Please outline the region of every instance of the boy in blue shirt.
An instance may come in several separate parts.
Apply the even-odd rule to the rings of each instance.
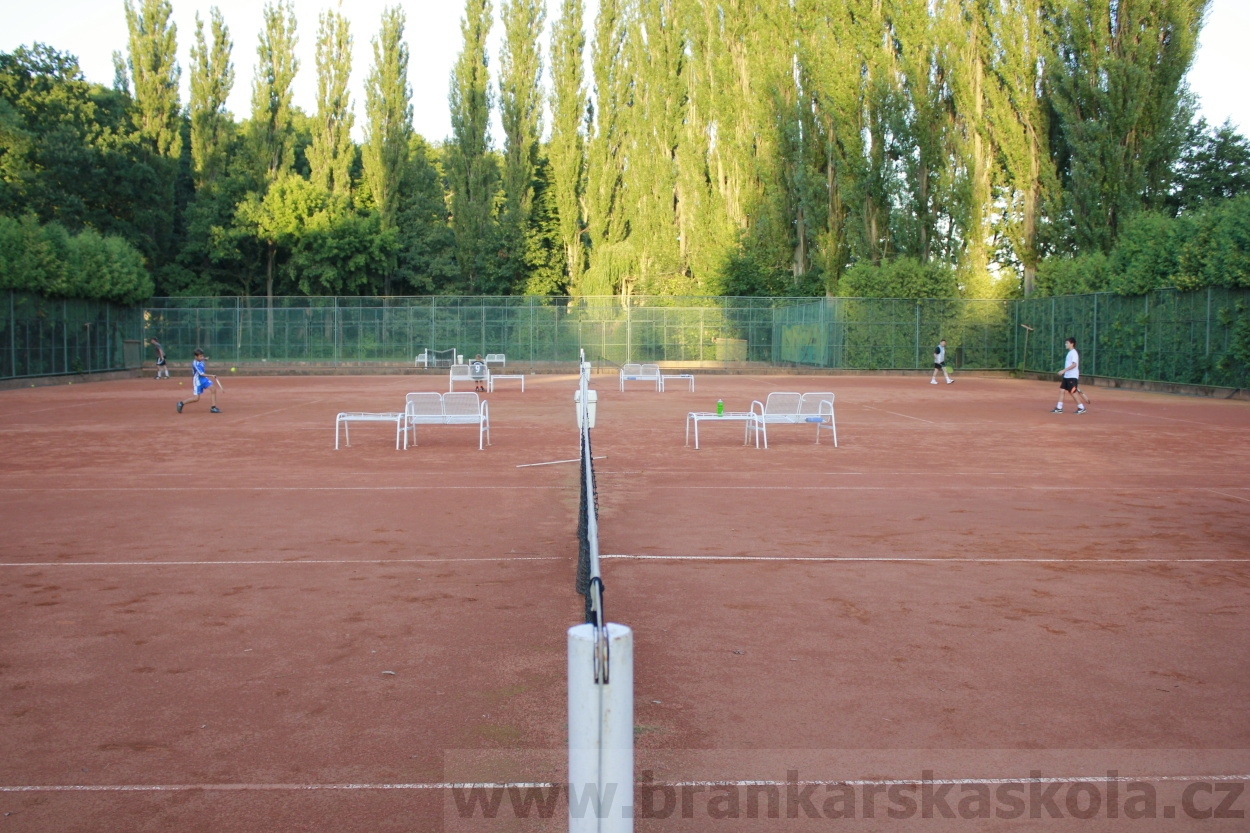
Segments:
[[[193,397],[177,403],[177,412],[181,413],[185,404],[189,404],[198,401],[203,391],[209,390],[211,399],[210,413],[221,413],[216,403],[217,393],[217,388],[214,384],[215,377],[210,377],[206,372],[204,352],[198,348],[194,351],[192,364],[193,384]]]

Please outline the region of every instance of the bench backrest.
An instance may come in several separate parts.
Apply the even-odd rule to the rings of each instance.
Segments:
[[[621,366],[621,374],[625,376],[633,376],[642,375],[642,365],[635,363],[627,363]]]
[[[799,410],[799,414],[810,415],[817,415],[821,413],[820,406],[821,402],[829,402],[831,406],[835,395],[831,392],[809,392],[801,394],[801,400]]]
[[[764,415],[768,416],[777,415],[791,415],[800,413],[803,395],[795,392],[773,392],[768,394],[764,409]]]
[[[506,357],[504,353],[487,353],[484,360],[488,364],[498,364],[502,366],[506,366]]]
[[[467,364],[452,364],[450,370],[450,377],[453,379],[464,379],[468,380],[472,378],[469,365]]]
[[[436,417],[441,418],[443,414],[443,401],[442,394],[435,392],[411,392],[406,395],[405,410],[408,417]]]
[[[442,395],[443,413],[448,422],[459,420],[477,422],[481,414],[481,409],[478,394],[474,392],[450,392]]]
[[[641,371],[639,375],[646,377],[658,378],[661,373],[657,364],[641,364]]]

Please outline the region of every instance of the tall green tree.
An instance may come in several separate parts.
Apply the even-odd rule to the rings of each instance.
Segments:
[[[509,286],[522,287],[526,279],[528,243],[535,190],[535,175],[539,160],[539,146],[543,98],[541,84],[542,63],[536,33],[541,32],[546,24],[543,0],[504,0],[501,12],[504,29],[504,40],[498,82],[501,121],[504,135],[504,159],[502,181],[504,201],[500,218],[501,242],[505,253],[504,280]]]
[[[155,148],[134,129],[130,96],[86,81],[75,57],[40,44],[0,54],[0,213],[16,216],[33,213],[42,224],[57,222],[73,235],[88,226],[106,235],[119,235],[138,249],[150,263],[165,255],[164,242],[170,224],[169,161],[156,155]]]
[[[1045,102],[1046,79],[1053,57],[1052,41],[1047,24],[1046,7],[1042,0],[1008,0],[988,7],[985,19],[988,39],[1002,47],[992,53],[990,78],[986,86],[988,127],[1003,170],[1001,197],[1006,205],[1002,224],[1021,272],[1023,291],[1027,295],[1034,291],[1041,252],[1039,229],[1048,195],[1055,195],[1056,183],[1049,143],[1051,127],[1050,110]]]
[[[374,64],[366,81],[366,102],[367,120],[365,145],[362,150],[365,185],[373,205],[380,217],[380,228],[388,231],[395,228],[400,207],[400,197],[409,163],[412,123],[411,88],[408,79],[409,52],[404,36],[405,16],[401,6],[384,9],[379,35],[373,41]],[[387,269],[384,292],[391,292],[392,269]]]
[[[574,287],[580,285],[585,262],[583,199],[586,185],[585,136],[583,130],[588,103],[584,83],[584,52],[586,40],[584,29],[584,9],[582,0],[561,0],[560,14],[553,27],[551,37],[551,83],[550,105],[552,120],[548,152],[551,178],[550,195],[557,217],[559,238],[564,252],[566,284]]]
[[[251,118],[248,126],[250,143],[258,175],[266,187],[291,169],[295,156],[295,135],[291,89],[300,64],[294,52],[297,41],[295,13],[291,0],[277,0],[266,4],[263,14],[264,26],[259,36],[256,65],[252,91]]]
[[[182,139],[179,93],[180,69],[177,62],[177,27],[171,20],[172,6],[168,0],[140,0],[138,8],[129,0],[125,0],[124,7],[128,31],[129,51],[129,67],[140,132],[163,157],[176,159],[180,156]]]
[[[224,173],[228,155],[228,145],[235,124],[226,106],[235,78],[231,55],[233,47],[228,28],[219,9],[213,6],[210,10],[211,45],[205,41],[203,24],[197,13],[195,40],[191,50],[191,75],[189,108],[192,169],[197,188],[202,188],[214,182]]]
[[[271,337],[273,330],[272,306],[276,265],[281,239],[275,231],[280,225],[258,220],[269,216],[249,205],[263,202],[269,189],[288,175],[294,163],[296,138],[292,105],[292,85],[299,66],[294,51],[297,40],[295,15],[290,0],[278,0],[264,7],[264,27],[260,33],[252,96],[252,115],[248,126],[250,147],[260,187],[249,203],[240,206],[240,219],[253,229],[265,247],[265,280],[268,330]]]
[[[625,182],[624,166],[626,134],[625,117],[629,101],[631,71],[625,52],[628,29],[622,0],[601,0],[596,20],[592,51],[593,107],[588,129],[585,207],[590,252],[588,269],[571,289],[574,295],[610,295],[618,291],[632,270],[633,262],[626,245],[627,221],[623,193]]]
[[[491,8],[489,0],[466,0],[464,16],[461,22],[463,48],[452,71],[450,91],[452,137],[447,149],[446,172],[450,187],[452,226],[456,242],[457,260],[464,289],[471,293],[494,288],[494,239],[497,233],[493,223],[493,211],[498,177],[494,161],[490,155],[488,125],[491,102],[486,44],[491,24]]]
[[[1183,141],[1183,125],[1176,117],[1183,98],[1182,82],[1194,55],[1201,21],[1210,0],[1056,0],[1055,59],[1051,64],[1050,86],[1061,146],[1056,149],[1066,195],[1066,219],[1075,250],[1109,252],[1124,222],[1137,211],[1161,205],[1167,193],[1168,173]]]
[[[355,147],[350,135],[354,120],[348,88],[351,66],[352,39],[347,18],[339,12],[329,10],[322,13],[316,49],[317,89],[317,109],[312,126],[312,142],[307,152],[312,181],[331,193],[346,196],[351,192],[351,169],[355,156]]]
[[[422,294],[434,294],[454,285],[458,276],[455,245],[440,166],[442,149],[430,146],[421,136],[414,134],[410,141],[407,170],[403,178],[404,188],[399,192],[396,218],[397,248],[395,278],[407,291]]]

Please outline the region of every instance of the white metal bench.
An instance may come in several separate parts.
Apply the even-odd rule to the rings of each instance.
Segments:
[[[335,449],[339,450],[339,427],[342,426],[345,446],[350,447],[350,439],[349,424],[355,422],[393,422],[396,427],[396,450],[400,450],[401,434],[403,438],[404,447],[407,448],[407,433],[405,429],[405,416],[403,412],[396,413],[340,412],[336,416]]]
[[[501,367],[506,367],[506,357],[504,353],[487,353],[484,359],[487,365],[497,364]]]
[[[495,387],[495,383],[500,380],[519,380],[521,392],[525,390],[525,374],[498,374],[492,373],[488,376],[487,383],[487,392],[493,392]]]
[[[479,450],[490,444],[490,429],[487,403],[479,398],[477,392],[449,392],[445,394],[434,392],[414,392],[406,394],[405,411],[402,417],[404,428],[412,434],[412,445],[416,445],[416,430],[418,425],[477,425],[479,429]]]
[[[654,382],[658,391],[663,392],[663,382],[659,367],[655,364],[625,363],[620,370],[620,391],[626,391],[626,381],[637,381]]]
[[[829,430],[835,447],[837,447],[836,423],[834,417],[834,394],[830,392],[810,392],[806,393],[784,392],[773,392],[768,395],[764,404],[754,400],[750,406],[754,419],[747,427],[763,436],[764,448],[767,448],[767,425],[799,425],[810,424],[816,426],[816,443],[819,444],[821,430]]]
[[[688,388],[691,393],[695,390],[695,379],[693,374],[684,373],[686,374],[661,374],[659,390],[665,392],[669,380],[685,380],[688,384]]]
[[[455,364],[451,366],[449,374],[449,392],[453,392],[456,381],[469,382],[475,385],[484,385],[489,391],[490,372],[483,360],[479,375],[475,375],[472,364]]]

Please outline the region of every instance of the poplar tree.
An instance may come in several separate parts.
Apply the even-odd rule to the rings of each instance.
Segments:
[[[294,134],[292,105],[292,84],[299,66],[294,51],[296,40],[296,21],[290,0],[278,0],[264,7],[264,27],[260,33],[252,95],[252,113],[249,125],[249,139],[262,191],[253,195],[253,201],[240,206],[241,218],[254,228],[266,248],[265,266],[268,334],[272,339],[273,331],[272,305],[278,241],[272,225],[259,222],[264,197],[270,188],[289,172],[294,162]]]
[[[507,281],[512,285],[523,284],[535,189],[535,175],[539,159],[542,101],[541,78],[541,59],[536,35],[545,26],[545,11],[541,0],[505,0],[501,11],[504,28],[504,44],[500,59],[499,96],[501,119],[505,140],[502,184],[504,199],[500,228],[507,261]]]
[[[408,79],[409,51],[404,35],[406,20],[402,7],[394,6],[384,10],[379,35],[372,40],[374,64],[365,84],[367,120],[365,144],[362,150],[364,179],[374,206],[380,215],[383,230],[395,227],[399,196],[409,160],[409,147],[412,136],[412,92]]]
[[[294,162],[294,137],[292,103],[292,86],[299,64],[293,51],[297,42],[295,14],[290,0],[277,0],[264,6],[264,27],[260,33],[252,94],[252,111],[249,127],[252,149],[257,165],[257,171],[266,187],[288,171]]]
[[[205,39],[203,24],[197,12],[195,40],[191,50],[189,115],[192,168],[197,188],[202,188],[212,183],[224,172],[227,156],[227,144],[233,122],[226,106],[235,78],[231,60],[232,42],[220,10],[212,6],[210,13],[212,40],[211,48]]]
[[[640,293],[661,294],[680,292],[686,269],[682,261],[678,213],[684,209],[678,190],[677,158],[686,109],[685,46],[682,27],[677,14],[677,0],[639,0],[634,8],[628,42],[628,64],[636,68],[628,112],[626,154],[629,174],[626,189],[629,195],[626,202],[630,242],[635,264],[631,281],[637,280]],[[627,283],[623,295],[633,290]]]
[[[1045,8],[1042,0],[1007,0],[1001,4],[991,5],[987,17],[988,38],[1002,47],[993,53],[991,78],[986,87],[988,125],[997,154],[1002,161],[1003,185],[1002,194],[1006,207],[1002,224],[1021,270],[1024,295],[1033,293],[1040,258],[1039,229],[1043,206],[1049,194],[1054,194],[1056,185],[1048,138],[1051,131],[1049,109],[1044,100],[1045,81],[1052,59],[1052,43],[1047,31]]]
[[[486,44],[491,24],[490,0],[467,0],[461,24],[463,47],[452,72],[450,88],[450,104],[452,139],[447,148],[447,174],[451,189],[450,200],[458,266],[466,290],[471,293],[478,292],[493,275],[486,258],[493,238],[492,210],[497,188],[497,173],[489,152],[488,126],[491,101]]]
[[[348,88],[351,66],[352,39],[347,18],[339,12],[329,10],[321,14],[316,52],[317,86],[317,111],[313,123],[312,142],[307,152],[312,181],[333,194],[348,195],[351,189],[350,171],[354,159],[355,147],[350,135],[354,121]]]
[[[571,289],[575,295],[608,295],[617,292],[633,265],[625,246],[626,221],[623,194],[626,131],[623,118],[628,104],[631,67],[626,63],[625,50],[627,27],[621,0],[601,0],[596,20],[592,54],[594,98],[587,149],[587,178],[585,205],[589,242],[589,265],[580,283]]]
[[[163,157],[177,159],[181,153],[180,109],[179,92],[180,69],[177,63],[176,25],[171,21],[172,7],[168,0],[141,0],[138,8],[129,0],[125,0],[124,6],[128,32],[130,78],[138,113],[140,134],[150,142],[157,153]]]
[[[1177,117],[1181,103],[1183,78],[1191,62],[1207,0],[1057,0],[1056,57],[1052,64],[1050,100],[1056,113],[1062,145],[1060,157],[1072,241],[1078,251],[1109,251],[1125,221],[1136,211],[1163,203],[1167,173],[1179,150],[1182,135]]]
[[[567,281],[570,287],[579,287],[585,262],[584,225],[582,206],[586,178],[584,123],[587,106],[583,66],[585,42],[583,0],[562,0],[560,14],[553,27],[551,38],[551,64],[552,86],[550,104],[552,115],[551,134],[548,147],[552,184],[552,198],[558,218],[559,237],[563,248]]]
[[[800,33],[800,61],[813,88],[814,112],[823,167],[823,226],[817,234],[819,257],[828,292],[834,290],[854,250],[854,241],[858,239],[852,217],[864,176],[863,102],[865,93],[863,81],[863,52],[856,38],[856,22],[867,15],[868,0],[833,2],[826,0],[801,0],[797,5]]]

